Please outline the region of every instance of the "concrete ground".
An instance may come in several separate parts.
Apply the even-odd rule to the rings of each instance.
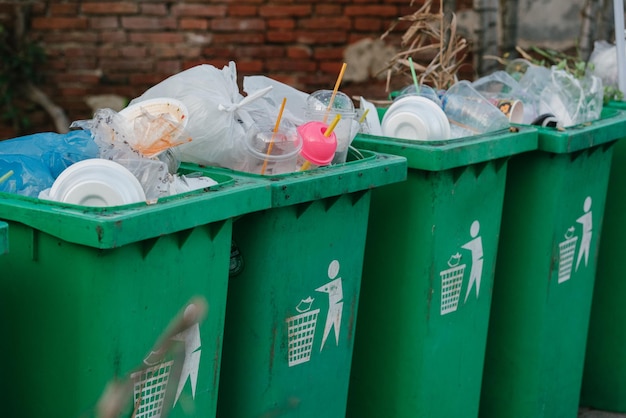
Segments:
[[[578,418],[626,418],[626,414],[622,413],[616,413],[601,411],[593,410],[585,408],[580,408]]]

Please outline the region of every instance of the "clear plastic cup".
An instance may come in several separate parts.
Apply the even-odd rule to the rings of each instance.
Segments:
[[[310,95],[307,100],[307,107],[305,111],[305,117],[307,121],[321,121],[328,124],[334,119],[337,114],[341,114],[341,119],[335,127],[333,132],[336,136],[337,140],[337,147],[335,155],[331,163],[336,164],[345,162],[350,144],[359,131],[360,128],[357,117],[357,112],[351,99],[344,93],[337,91],[330,110],[328,110],[328,106],[332,98],[333,90],[318,90]]]
[[[500,130],[507,129],[510,125],[508,118],[495,106],[473,88],[470,82],[462,80],[450,87],[442,98],[443,109],[450,122],[451,128],[451,136],[456,138],[483,134]]]
[[[297,158],[302,146],[300,138],[295,130],[279,130],[275,133],[271,127],[261,128],[252,127],[245,139],[245,147],[244,147],[246,158],[242,165],[238,167],[239,170],[255,174],[270,175],[282,174],[296,171]]]

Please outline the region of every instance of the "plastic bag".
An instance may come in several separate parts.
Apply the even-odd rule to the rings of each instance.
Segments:
[[[172,149],[173,154],[182,161],[208,165],[222,166],[230,168],[245,159],[243,140],[246,130],[255,122],[246,109],[253,101],[269,90],[261,91],[257,95],[245,97],[239,93],[235,63],[231,61],[228,66],[220,70],[210,65],[199,65],[174,75],[147,90],[139,97],[132,100],[130,105],[158,97],[172,97],[184,103],[189,113],[189,117],[186,129],[193,141]]]
[[[139,181],[143,188],[148,202],[156,202],[160,197],[169,196],[169,184],[171,176],[167,162],[155,157],[149,158],[130,145],[136,142],[135,137],[136,133],[133,126],[125,117],[111,109],[100,109],[95,112],[93,119],[73,122],[72,127],[80,126],[89,129],[99,150],[99,158],[109,159],[122,165],[130,171]]]
[[[589,63],[594,66],[593,74],[601,79],[604,85],[615,87],[618,87],[618,77],[617,54],[616,45],[615,45],[603,40],[594,42],[594,48],[590,56]]]
[[[2,141],[0,141],[0,178],[10,173],[0,184],[0,191],[35,197],[44,189],[51,187],[55,179],[61,172],[74,163],[85,159],[97,157],[99,151],[89,131],[78,130],[62,134],[48,132],[29,135]]]

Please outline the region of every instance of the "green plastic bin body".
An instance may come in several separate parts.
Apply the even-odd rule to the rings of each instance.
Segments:
[[[626,297],[626,283],[621,262],[626,244],[626,141],[621,140],[616,143],[613,149],[613,158],[610,171],[602,234],[599,249],[596,278],[591,312],[580,405],[603,410],[619,412],[626,412],[626,308],[624,304]],[[608,107],[626,110],[626,102],[611,102]],[[626,130],[621,134],[626,137]]]
[[[484,354],[508,158],[514,154],[537,148],[537,138],[535,129],[522,129],[516,133],[507,132],[468,138],[436,145],[368,135],[356,136],[356,147],[407,157],[409,167],[407,181],[373,190],[369,224],[349,397],[347,417],[421,418],[470,417],[477,415]]]
[[[0,257],[2,303],[0,328],[6,342],[0,349],[4,363],[2,377],[5,386],[2,395],[3,415],[16,417],[94,417],[96,403],[110,380],[126,378],[132,372],[133,398],[138,400],[134,417],[156,417],[173,402],[171,395],[182,387],[169,416],[215,417],[226,298],[233,216],[268,207],[271,199],[267,188],[258,182],[209,173],[219,184],[210,190],[192,192],[151,205],[137,204],[112,208],[88,208],[5,194],[0,199],[0,218],[10,225],[10,256]],[[203,296],[209,304],[209,313],[201,324],[174,338],[174,343],[186,353],[172,364],[169,356],[154,362],[146,358],[172,319],[195,296]],[[162,405],[165,395],[170,402]]]
[[[329,418],[344,418],[345,414],[368,216],[372,188],[404,180],[407,171],[405,158],[364,152],[366,159],[300,173],[292,173],[268,179],[272,190],[272,208],[246,215],[234,222],[233,235],[243,261],[243,270],[229,281],[227,312],[218,407],[218,417],[230,418],[268,417]]]
[[[7,254],[9,250],[8,239],[9,233],[8,235],[8,231],[9,225],[5,222],[0,222],[0,255],[2,255]]]
[[[534,418],[547,417],[576,417],[578,412],[586,342],[609,172],[615,140],[623,136],[626,120],[621,112],[605,110],[601,119],[588,125],[568,129],[564,132],[543,128],[539,130],[539,149],[535,152],[516,156],[510,160],[502,222],[502,231],[498,254],[480,411],[480,417]]]

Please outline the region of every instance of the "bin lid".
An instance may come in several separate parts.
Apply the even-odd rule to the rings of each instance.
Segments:
[[[8,231],[9,225],[5,222],[0,222],[0,255],[7,254],[9,249],[8,238]]]
[[[407,160],[402,156],[392,155],[351,148],[346,163],[337,164],[304,171],[267,176],[224,169],[224,172],[239,175],[243,175],[266,182],[271,189],[272,207],[283,207],[370,189],[406,180],[407,174]],[[189,169],[189,165],[183,165]]]
[[[626,137],[626,111],[613,108],[606,107],[602,109],[601,117],[599,120],[559,130],[551,128],[538,127],[538,149],[544,151],[555,153],[570,153],[587,149],[596,146],[609,143],[621,138]]]
[[[196,190],[160,199],[158,203],[149,205],[144,202],[114,207],[89,207],[44,200],[8,193],[0,193],[0,220],[17,222],[66,241],[96,248],[115,248],[127,244],[161,236],[224,220],[252,212],[269,208],[271,204],[270,190],[264,182],[251,178],[229,175],[216,171],[206,170],[202,172],[218,183],[208,189]],[[181,174],[190,173],[182,169]]]
[[[438,141],[417,141],[366,134],[358,134],[353,142],[356,147],[386,153],[407,157],[409,168],[431,171],[441,171],[502,158],[537,149],[537,130],[533,127],[516,127],[511,130],[498,131],[493,133],[462,138]]]

